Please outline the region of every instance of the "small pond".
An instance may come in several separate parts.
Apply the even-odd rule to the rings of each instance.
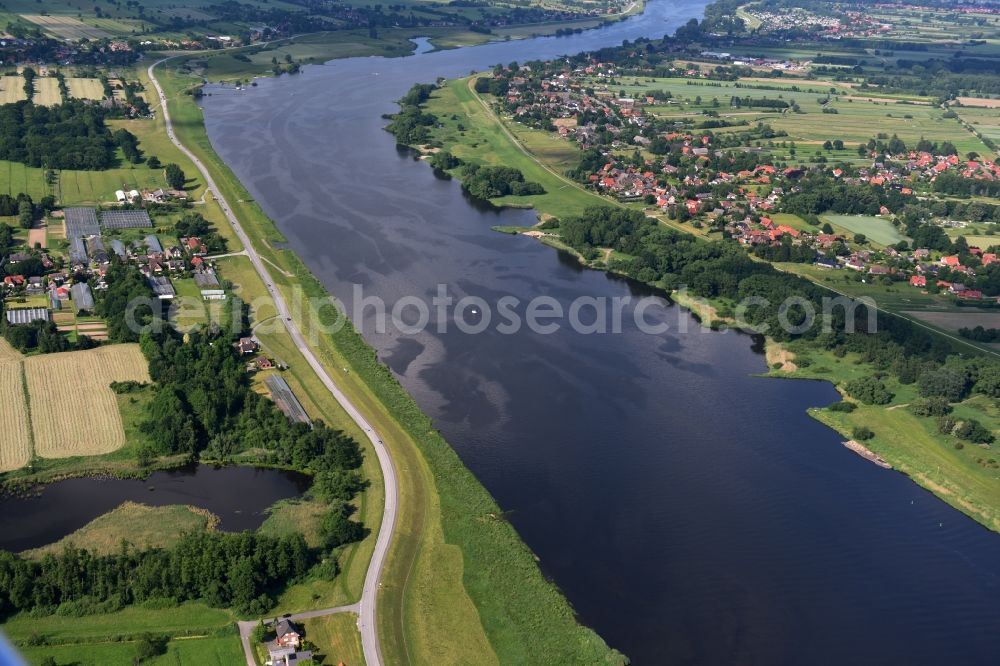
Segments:
[[[302,494],[310,485],[310,478],[302,474],[280,470],[235,466],[192,465],[171,470],[155,472],[145,479],[76,478],[59,481],[43,487],[30,496],[6,498],[0,504],[0,549],[16,552],[46,545],[59,540],[126,501],[132,501],[154,506],[177,504],[192,505],[212,512],[220,518],[219,530],[235,532],[259,527],[266,516],[266,509],[276,502]]]

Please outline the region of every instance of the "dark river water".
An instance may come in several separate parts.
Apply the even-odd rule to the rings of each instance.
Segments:
[[[672,327],[658,336],[640,332],[628,315],[621,334],[583,334],[563,326],[553,334],[449,331],[412,334],[375,331],[373,307],[359,319],[366,336],[501,506],[586,623],[639,664],[940,664],[996,664],[1000,650],[1000,539],[898,474],[879,469],[842,447],[838,435],[810,418],[805,410],[837,399],[829,383],[757,378],[766,363],[748,336],[701,331],[679,308],[663,307],[645,314]],[[564,306],[581,297],[642,297],[628,283],[588,270],[528,238],[496,234],[490,226],[534,223],[532,211],[491,211],[471,206],[455,182],[435,178],[431,169],[396,148],[381,119],[412,84],[479,71],[496,63],[553,57],[644,36],[659,37],[702,12],[703,3],[652,1],[642,17],[568,38],[543,38],[391,59],[355,58],[307,68],[301,76],[269,79],[244,92],[215,87],[204,101],[210,138],[312,270],[351,310],[354,285],[391,303],[404,296],[430,297],[442,283],[454,297],[551,297]]]
[[[53,543],[128,500],[154,506],[185,504],[209,510],[220,518],[219,530],[238,531],[258,528],[266,517],[265,510],[277,501],[299,495],[307,489],[311,479],[305,475],[278,470],[231,466],[192,465],[187,467],[154,473],[144,480],[79,478],[68,479],[47,485],[33,496],[4,498],[0,515],[0,550],[19,551]]]

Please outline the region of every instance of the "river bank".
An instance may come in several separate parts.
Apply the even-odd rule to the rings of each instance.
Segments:
[[[865,444],[921,486],[990,529],[1000,532],[1000,489],[992,483],[994,471],[991,455],[977,452],[936,431],[933,423],[919,418],[904,408],[918,397],[914,386],[885,378],[894,399],[883,405],[867,405],[851,397],[844,387],[859,376],[877,374],[878,370],[855,352],[836,359],[831,352],[802,340],[781,344],[768,337],[764,346],[768,375],[773,377],[830,381],[854,411],[811,408],[809,414],[850,441],[861,428],[874,430],[873,439]],[[541,195],[496,198],[490,202],[498,206],[534,207],[540,227],[496,227],[497,232],[519,233],[575,257],[586,268],[607,272],[615,252],[608,247],[597,258],[587,259],[559,238],[558,219],[579,215],[588,205],[631,207],[599,195],[562,175],[579,155],[571,143],[543,131],[526,128],[498,117],[472,86],[475,76],[444,82],[421,107],[439,118],[427,144],[414,147],[424,153],[446,151],[462,160],[479,164],[511,166],[520,170],[526,181],[540,183],[546,191]],[[703,325],[715,329],[735,326],[734,303],[694,298],[685,291],[669,290],[670,299],[696,314]],[[995,432],[1000,425],[1000,415],[985,396],[972,396],[961,404],[955,413],[983,422]],[[668,226],[703,238],[706,232],[689,224],[670,224]],[[461,167],[449,170],[451,176],[460,177]],[[669,224],[661,215],[656,218],[663,224]],[[655,281],[649,287],[663,288]]]
[[[407,526],[396,534],[380,593],[382,651],[390,663],[405,661],[404,653],[422,662],[450,653],[456,662],[530,660],[530,655],[544,652],[566,661],[611,663],[622,661],[595,633],[577,624],[565,599],[541,575],[532,556],[491,497],[464,466],[414,402],[350,324],[334,335],[318,334],[317,352],[332,372],[349,367],[350,373],[339,372],[342,387],[383,435],[398,467],[401,487],[400,524]],[[299,288],[307,297],[326,298],[325,289],[292,251],[276,249],[285,239],[212,148],[200,119],[200,110],[186,90],[196,83],[175,63],[166,64],[163,79],[179,138],[207,165],[223,193],[257,245],[259,254],[282,271],[274,277],[279,289],[288,294]],[[316,328],[306,312],[292,315],[307,334]]]

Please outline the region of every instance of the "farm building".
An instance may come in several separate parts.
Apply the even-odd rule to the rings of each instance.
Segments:
[[[122,241],[114,238],[111,242],[111,247],[113,251],[116,255],[122,259],[127,259],[127,254],[126,247]]]
[[[264,380],[271,393],[272,398],[279,409],[292,421],[306,423],[310,422],[309,418],[304,409],[284,379],[278,375],[271,375]]]
[[[21,309],[11,309],[6,311],[6,318],[9,325],[22,325],[29,324],[35,321],[49,321],[49,311],[45,308],[23,308]]]
[[[226,296],[224,290],[220,289],[206,289],[201,291],[201,293],[203,300],[225,300]]]
[[[168,277],[162,276],[152,276],[146,279],[150,287],[159,299],[163,300],[167,299],[171,299],[177,294]]]
[[[73,285],[71,289],[74,307],[77,312],[84,310],[91,311],[95,305],[94,297],[88,284],[81,282]]]
[[[82,237],[74,237],[69,240],[69,257],[72,264],[82,264],[86,265],[88,262],[88,257],[84,242]]]
[[[150,254],[162,254],[163,250],[162,246],[158,238],[154,235],[150,234],[145,237],[144,241],[149,250]]]
[[[219,281],[214,271],[210,270],[196,272],[194,275],[194,280],[198,286],[204,289],[212,289],[220,286]]]
[[[153,225],[148,213],[144,210],[109,210],[101,212],[100,219],[101,226],[105,229],[109,230],[139,228],[151,228]]]
[[[138,190],[133,189],[127,192],[123,190],[118,190],[115,192],[116,200],[120,203],[126,203],[133,202],[141,198],[141,196]]]
[[[98,264],[106,264],[110,261],[105,248],[104,242],[100,236],[95,236],[87,239],[86,244],[88,257]]]
[[[64,209],[64,226],[66,237],[69,239],[100,235],[100,227],[97,219],[96,210],[92,208],[76,207],[72,207]]]

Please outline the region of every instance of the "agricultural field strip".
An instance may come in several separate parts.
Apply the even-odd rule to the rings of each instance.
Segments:
[[[114,393],[110,389],[110,382],[132,380],[148,383],[149,377],[146,361],[137,345],[114,345],[90,350],[30,357],[24,361],[31,407],[31,416],[36,455],[51,458],[110,453],[124,445],[124,430]]]
[[[0,349],[0,398],[4,404],[0,414],[0,473],[17,469],[29,463],[32,455],[31,438],[28,410],[23,387],[23,365],[21,360],[3,357]]]

